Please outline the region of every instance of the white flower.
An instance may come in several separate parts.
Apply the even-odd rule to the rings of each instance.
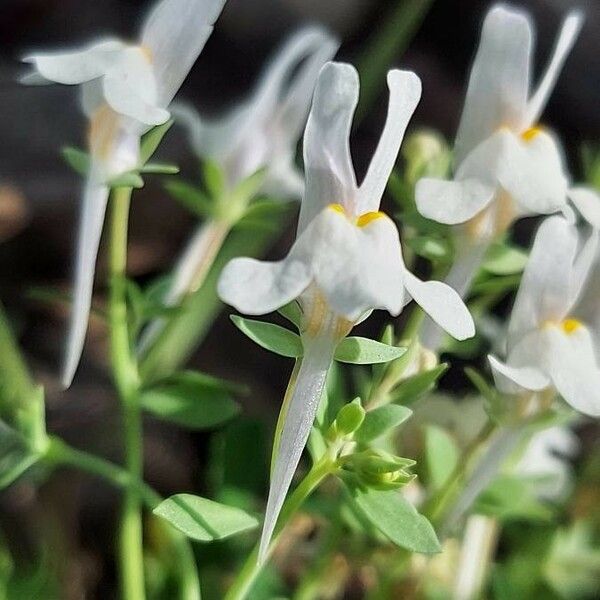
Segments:
[[[424,216],[445,224],[466,223],[466,235],[474,240],[490,239],[503,232],[515,219],[526,215],[549,214],[566,209],[569,183],[559,145],[553,134],[540,126],[538,120],[554,87],[559,74],[581,28],[582,15],[573,11],[565,20],[551,60],[535,91],[531,92],[531,71],[533,36],[533,24],[525,13],[497,5],[488,14],[484,22],[480,46],[472,68],[465,105],[455,144],[455,175],[452,181],[424,178],[418,184],[416,190],[417,207]]]
[[[538,479],[536,487],[538,497],[542,499],[555,500],[562,500],[570,490],[573,475],[569,459],[573,458],[579,449],[578,438],[569,428],[562,426],[555,426],[536,433],[529,442],[515,469],[518,474]]]
[[[340,42],[322,28],[311,25],[297,32],[278,51],[259,81],[255,90],[249,99],[218,120],[204,120],[190,105],[178,105],[173,107],[174,118],[188,127],[192,148],[199,157],[214,160],[222,167],[228,183],[231,188],[260,169],[267,168],[264,192],[279,197],[299,199],[303,192],[303,178],[295,165],[296,149],[306,121],[315,84],[321,67],[336,54]]]
[[[35,54],[23,59],[33,65],[35,71],[23,79],[24,83],[59,83],[69,85],[81,85],[82,107],[90,122],[89,147],[91,158],[91,169],[85,186],[77,255],[74,303],[62,381],[65,386],[70,386],[79,361],[84,343],[91,301],[96,258],[109,194],[109,180],[138,166],[140,137],[149,127],[165,123],[170,116],[167,108],[202,50],[213,29],[213,24],[222,10],[225,0],[162,0],[143,25],[139,43],[131,45],[111,38],[74,52]]]
[[[397,70],[389,72],[390,101],[385,127],[363,183],[357,186],[349,145],[350,129],[359,91],[358,73],[351,65],[329,62],[320,73],[304,138],[304,161],[306,173],[306,189],[301,208],[297,239],[287,257],[279,262],[264,262],[246,258],[234,259],[223,271],[218,288],[221,298],[244,313],[256,315],[268,313],[297,299],[303,314],[301,332],[304,348],[302,363],[288,406],[271,482],[260,555],[264,559],[276,521],[311,428],[336,345],[365,313],[380,307],[397,316],[412,296],[442,327],[461,340],[474,334],[473,320],[455,291],[439,282],[423,282],[405,269],[398,232],[394,222],[379,210],[380,202],[409,121],[420,99],[421,85],[416,74]]]
[[[593,263],[598,245],[598,234],[595,230],[580,249],[577,228],[562,217],[554,216],[544,221],[537,234],[515,303],[509,324],[507,344],[507,361],[503,363],[493,356],[489,357],[497,387],[505,393],[520,393],[527,390],[536,392],[552,387],[576,410],[592,416],[600,416],[600,369],[591,332],[585,324],[572,316]]]

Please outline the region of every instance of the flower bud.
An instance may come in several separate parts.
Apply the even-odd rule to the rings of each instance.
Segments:
[[[381,490],[395,489],[405,485],[416,477],[407,470],[415,464],[414,460],[394,456],[381,450],[370,449],[354,456],[351,465],[361,482],[368,487]]]
[[[347,404],[341,408],[335,420],[339,434],[344,435],[349,435],[357,431],[361,426],[365,417],[365,411],[360,402],[360,398],[356,398],[352,403]]]
[[[403,146],[403,155],[406,161],[406,181],[413,185],[423,176],[444,178],[448,173],[451,163],[451,153],[445,140],[440,134],[432,130],[424,129],[411,135],[405,142]]]

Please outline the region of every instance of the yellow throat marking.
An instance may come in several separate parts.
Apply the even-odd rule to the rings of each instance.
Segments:
[[[351,219],[342,205],[338,203],[330,204],[327,208],[344,216],[354,224],[358,227],[362,228],[367,226],[374,221],[381,218],[386,217],[385,213],[378,211],[373,211],[365,213],[361,215],[355,219]]]
[[[543,132],[543,128],[539,126],[535,126],[529,128],[522,133],[521,132],[521,137],[526,143],[533,141],[537,137]]]
[[[570,335],[574,333],[584,325],[579,320],[572,318],[567,319],[563,320],[560,326],[564,332],[568,335]]]

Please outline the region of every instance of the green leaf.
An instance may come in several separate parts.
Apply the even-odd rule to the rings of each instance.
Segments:
[[[108,184],[111,188],[123,188],[121,187],[129,188],[140,189],[144,187],[144,182],[142,178],[138,172],[132,171],[117,176],[109,181]]]
[[[465,368],[465,373],[475,387],[488,402],[496,404],[498,400],[499,394],[497,390],[487,382],[485,378],[475,369],[470,367]]]
[[[398,404],[409,405],[413,403],[424,394],[432,390],[439,378],[445,373],[448,368],[448,364],[442,363],[434,368],[412,376],[402,381],[393,393],[393,402]]]
[[[0,420],[0,490],[9,486],[28,470],[30,467],[38,461],[39,455],[31,451],[27,442],[23,436]]]
[[[357,364],[373,364],[389,362],[398,358],[406,352],[406,348],[392,346],[367,338],[350,336],[341,341],[336,350],[335,355],[335,360],[346,363]]]
[[[223,170],[217,162],[210,160],[205,160],[202,164],[202,168],[203,180],[207,190],[212,198],[218,198],[222,196],[225,190],[225,176]]]
[[[481,267],[493,275],[505,276],[517,274],[522,272],[527,263],[528,257],[527,253],[516,247],[505,244],[498,243],[491,246]]]
[[[62,149],[62,155],[65,160],[76,172],[84,177],[87,177],[90,171],[91,160],[88,153],[76,147],[67,146]]]
[[[436,426],[430,425],[425,427],[425,446],[427,470],[429,477],[429,483],[432,490],[440,489],[446,482],[448,478],[454,471],[458,463],[460,454],[457,446],[452,437],[446,431]]]
[[[366,444],[380,437],[390,430],[397,427],[412,416],[412,411],[404,406],[394,405],[385,405],[368,412],[362,425],[355,435],[355,440]]]
[[[214,207],[212,201],[198,188],[181,180],[172,180],[165,183],[165,188],[172,197],[194,214],[201,217],[212,216],[214,212]]]
[[[533,482],[517,476],[501,475],[478,497],[474,507],[475,511],[504,521],[524,519],[531,520],[548,520],[552,515],[552,510],[538,501],[535,496],[535,486]]]
[[[155,174],[160,174],[171,175],[178,174],[180,170],[178,166],[170,164],[160,163],[147,163],[138,170],[142,173]]]
[[[396,490],[382,491],[370,489],[365,489],[355,486],[351,490],[354,501],[362,513],[375,527],[395,544],[410,551],[427,554],[437,553],[441,552],[441,547],[431,523],[423,515],[419,514],[412,504],[405,499],[401,492]]]
[[[299,335],[289,330],[277,325],[270,323],[256,320],[248,319],[235,315],[231,315],[231,320],[240,331],[260,346],[279,355],[292,358],[296,358],[303,355],[303,348],[301,339]]]
[[[431,261],[449,261],[452,255],[452,247],[449,241],[444,239],[435,238],[427,236],[418,236],[408,240],[408,245],[413,249],[416,254],[425,258]]]
[[[285,318],[297,327],[300,327],[302,317],[302,313],[297,301],[293,301],[277,311]]]
[[[163,138],[173,125],[173,120],[166,121],[167,122],[152,129],[142,137],[140,148],[140,162],[143,166],[152,158]]]
[[[231,393],[241,390],[236,386],[201,373],[188,371],[179,373],[157,383],[149,389],[142,392],[140,399],[142,407],[160,419],[175,423],[189,429],[210,429],[222,425],[239,414],[241,408],[231,397]]]
[[[258,524],[257,519],[240,509],[221,504],[201,497],[188,494],[178,494],[167,499],[154,509],[153,513],[164,519],[188,537],[201,542],[209,542],[226,538],[255,528]]]
[[[516,275],[511,275],[494,277],[482,279],[478,277],[472,288],[472,295],[483,295],[502,294],[510,292],[517,289],[521,280],[521,274]]]

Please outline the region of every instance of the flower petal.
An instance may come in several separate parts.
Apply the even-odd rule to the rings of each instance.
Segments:
[[[547,354],[547,370],[557,390],[568,404],[580,412],[591,416],[600,417],[600,370],[596,362],[592,339],[587,328],[581,326],[574,332],[567,334],[557,327],[549,326],[546,330],[548,347]]]
[[[259,315],[271,312],[283,306],[296,298],[307,288],[311,281],[311,274],[310,263],[307,257],[296,257],[291,254],[280,262],[266,262],[248,258],[237,258],[228,263],[221,274],[218,284],[218,294],[224,302],[233,306],[242,313],[250,315]]]
[[[141,36],[141,46],[150,51],[157,87],[157,105],[166,109],[181,86],[205,45],[213,30],[213,26],[222,10],[226,0],[163,0],[153,10],[144,24]]]
[[[508,9],[503,6],[496,6],[489,11],[484,22],[479,48],[471,72],[465,104],[456,140],[455,162],[458,166],[472,150],[499,128],[504,126],[520,131],[524,123],[530,80],[530,68],[532,41],[532,26],[528,17],[522,12]]]
[[[556,84],[557,79],[570,52],[580,32],[583,22],[583,13],[578,10],[570,12],[564,21],[552,56],[545,73],[532,97],[530,98],[527,109],[527,116],[526,121],[528,126],[532,125],[538,121]]]
[[[422,178],[417,184],[415,194],[416,205],[420,214],[429,219],[445,224],[453,224],[464,223],[475,216],[491,203],[495,196],[496,192],[494,188],[475,179],[468,179],[460,181],[451,181],[429,178]]]
[[[103,89],[105,98],[109,105],[118,113],[132,118],[147,125],[159,125],[165,123],[170,117],[169,112],[157,106],[157,98],[156,83],[151,66],[143,52],[138,48],[128,48],[122,52],[118,61],[107,72],[104,78]]]
[[[549,378],[541,371],[537,368],[528,366],[522,367],[511,366],[500,361],[492,355],[488,355],[488,357],[494,378],[495,385],[501,392],[511,394],[518,394],[524,390],[535,391],[540,391],[548,387],[550,383]]]
[[[561,210],[566,205],[568,182],[565,172],[564,162],[558,141],[553,135],[546,131],[541,131],[528,141],[524,141],[514,136],[498,166],[497,176],[500,183],[518,205],[520,215],[550,214]]]
[[[78,237],[74,297],[70,327],[68,337],[65,360],[62,376],[62,384],[67,389],[71,384],[81,357],[86,334],[91,304],[96,261],[109,193],[109,188],[91,179],[86,184],[84,194],[81,221]]]
[[[586,221],[596,229],[600,229],[600,195],[594,190],[590,188],[580,187],[570,188],[568,192],[569,198],[575,206],[578,211]]]
[[[270,542],[283,504],[309,435],[325,385],[326,377],[331,364],[336,342],[326,339],[318,339],[305,348],[305,352],[290,402],[285,415],[283,428],[273,467],[269,494],[259,552],[258,560],[261,565],[268,556]]]
[[[359,189],[357,214],[361,214],[378,210],[380,203],[410,120],[420,100],[422,89],[421,81],[417,75],[408,71],[393,70],[388,73],[387,79],[390,94],[387,118],[378,146],[372,159],[367,173]]]
[[[571,305],[571,291],[568,283],[577,247],[577,230],[560,216],[546,218],[539,228],[535,238],[528,262],[523,275],[512,312],[508,332],[508,343],[509,351],[524,336],[547,321],[561,321],[566,315]]]
[[[65,53],[54,53],[34,54],[24,57],[23,62],[32,63],[39,74],[48,81],[69,85],[80,84],[102,76],[105,72],[117,59],[125,46],[122,42],[113,39],[94,44],[81,50]]]
[[[569,312],[578,301],[583,292],[595,262],[597,256],[597,252],[600,240],[598,230],[593,230],[584,243],[575,259],[571,270],[569,282],[570,294],[570,301]]]
[[[302,203],[299,224],[299,232],[303,231],[311,221],[329,204],[338,203],[344,205],[353,213],[356,191],[356,180],[350,152],[349,139],[353,116],[358,101],[359,87],[358,73],[355,68],[348,64],[329,62],[322,68],[315,90],[313,102],[304,137],[304,161],[306,176],[306,192]]]
[[[422,309],[442,328],[457,340],[464,340],[475,336],[475,327],[473,319],[469,311],[456,291],[448,285],[438,281],[422,281],[406,270],[405,275],[405,286],[407,291]]]

